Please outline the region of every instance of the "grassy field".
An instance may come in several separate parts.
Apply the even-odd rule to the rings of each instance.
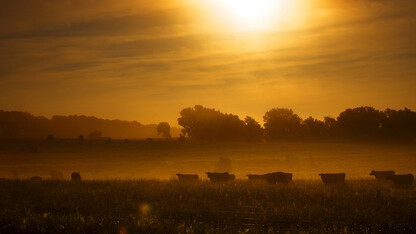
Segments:
[[[362,144],[314,143],[207,143],[164,141],[131,141],[115,140],[111,142],[101,141],[84,141],[55,139],[51,141],[45,140],[18,140],[0,141],[0,177],[16,179],[26,179],[36,175],[46,178],[61,179],[69,179],[72,171],[81,172],[81,176],[85,179],[95,180],[118,179],[157,179],[168,180],[174,178],[177,172],[198,174],[201,178],[206,179],[205,171],[227,170],[235,174],[237,179],[247,179],[246,174],[251,173],[265,173],[277,171],[292,172],[295,179],[319,179],[318,173],[327,172],[345,172],[348,179],[370,179],[369,174],[371,170],[394,170],[398,173],[411,173],[416,174],[416,145]],[[217,165],[221,158],[229,159],[230,165]]]
[[[416,145],[390,144],[287,143],[208,143],[165,141],[134,141],[112,140],[84,141],[55,139],[51,140],[20,140],[0,140],[0,178],[0,205],[0,233],[227,233],[332,233],[408,233],[415,232],[416,194],[415,187],[403,189],[395,188],[390,184],[379,183],[369,176],[371,170],[394,170],[398,173],[416,173]],[[275,171],[293,172],[294,182],[288,185],[272,185],[247,182],[246,173],[266,173]],[[236,174],[236,182],[224,185],[210,184],[204,172],[226,170]],[[345,186],[324,187],[317,174],[322,172],[343,172],[347,174]],[[201,180],[194,184],[184,184],[174,180],[177,172],[198,174]],[[73,171],[81,172],[83,182],[75,183],[68,181]],[[33,176],[42,176],[43,181],[31,181],[27,179]]]
[[[345,185],[325,186],[319,181],[297,180],[288,185],[271,185],[238,180],[224,185],[214,184],[204,181],[187,185],[176,181],[138,180],[124,181],[83,181],[78,183],[67,181],[48,181],[6,180],[0,182],[0,233],[177,233],[287,233],[373,233],[377,232],[398,233],[411,233],[416,231],[416,188],[397,189],[388,184],[379,183],[373,180],[349,180]]]

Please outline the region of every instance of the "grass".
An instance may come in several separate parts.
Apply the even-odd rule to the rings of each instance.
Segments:
[[[174,178],[177,173],[186,173],[197,174],[202,178],[206,178],[205,171],[229,171],[236,175],[236,179],[247,179],[246,174],[261,174],[278,171],[291,172],[296,180],[303,179],[319,179],[318,173],[345,172],[348,179],[370,179],[370,170],[395,170],[397,174],[416,173],[416,144],[410,145],[397,145],[381,144],[375,145],[355,144],[319,143],[228,143],[214,142],[210,143],[163,141],[155,141],[151,142],[130,140],[126,143],[121,140],[113,140],[110,144],[103,141],[88,141],[80,142],[68,139],[55,139],[51,141],[40,139],[17,139],[0,141],[0,178],[25,179],[35,176],[57,179],[59,172],[66,179],[70,178],[71,172],[80,172],[83,179],[93,180],[120,179],[157,179],[168,180]],[[231,162],[230,168],[220,170],[217,166],[220,158],[228,158]]]
[[[379,183],[374,180],[348,180],[345,185],[325,186],[319,180],[296,180],[288,185],[271,185],[240,180],[223,185],[202,181],[190,184],[176,181],[144,180],[112,180],[104,181],[94,180],[75,183],[68,181],[51,181],[5,180],[0,182],[0,233],[157,233],[276,233],[280,232],[303,233],[372,233],[377,232],[410,233],[416,231],[416,188],[397,189],[390,184]]]

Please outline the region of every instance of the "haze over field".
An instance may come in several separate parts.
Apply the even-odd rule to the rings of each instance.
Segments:
[[[345,172],[347,181],[353,179],[370,179],[370,170],[395,170],[397,174],[416,173],[416,147],[411,145],[397,145],[393,144],[375,145],[311,143],[207,143],[163,141],[148,142],[144,141],[114,141],[110,143],[103,141],[93,141],[79,142],[75,140],[56,140],[50,141],[42,140],[1,141],[0,148],[0,160],[3,162],[0,167],[0,177],[26,179],[38,174],[45,179],[70,179],[70,174],[74,171],[79,171],[84,179],[88,180],[125,179],[131,180],[144,179],[156,179],[167,180],[176,179],[176,173],[187,173],[198,174],[201,180],[208,180],[204,172],[211,171],[234,173],[239,180],[247,180],[247,174],[262,174],[277,171],[292,172],[294,180],[320,180],[319,173]]]
[[[241,116],[248,115],[260,120],[266,110],[276,107],[290,107],[303,118],[311,115],[320,119],[327,115],[334,116],[349,107],[369,105],[379,109],[391,108],[398,109],[405,107],[416,110],[416,45],[416,6],[413,0],[332,0],[254,1],[187,0],[135,1],[128,0],[76,1],[15,0],[2,2],[0,9],[0,110],[19,110],[49,117],[56,115],[82,114],[112,119],[136,120],[145,124],[167,121],[175,126],[178,110],[197,104],[212,107]]]
[[[416,233],[416,186],[414,182],[416,165],[416,0],[74,0],[0,0],[0,233],[278,233]]]

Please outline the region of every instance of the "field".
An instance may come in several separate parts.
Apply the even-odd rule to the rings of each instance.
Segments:
[[[348,181],[345,185],[325,187],[318,181],[298,180],[289,185],[270,185],[245,181],[238,181],[224,185],[212,184],[204,181],[193,184],[185,184],[174,181],[84,181],[77,183],[66,181],[11,181],[0,181],[0,233],[31,233],[35,232],[50,233],[231,233],[276,233],[280,232],[303,233],[372,233],[377,232],[410,233],[415,231],[416,192],[415,187],[406,189],[396,189],[387,184],[380,184],[372,180],[358,180]]]
[[[416,145],[384,144],[374,145],[364,144],[308,143],[207,143],[164,141],[131,141],[115,140],[111,142],[101,141],[84,141],[55,139],[50,141],[43,140],[9,140],[0,141],[0,177],[18,179],[26,179],[36,175],[46,178],[61,179],[69,179],[71,173],[75,171],[80,172],[82,177],[89,180],[126,179],[156,179],[169,180],[175,178],[176,173],[192,173],[197,174],[203,179],[207,179],[204,172],[217,170],[221,171],[228,170],[235,174],[237,179],[247,179],[246,174],[251,173],[264,173],[276,171],[292,172],[295,179],[319,179],[318,173],[327,172],[345,172],[348,179],[370,179],[369,174],[371,170],[394,170],[398,173],[411,173],[416,174]],[[228,159],[229,165],[221,165],[220,159]]]
[[[84,141],[55,139],[51,140],[9,140],[0,142],[0,177],[5,178],[0,181],[0,233],[202,233],[312,233],[372,233],[377,232],[410,233],[416,231],[416,187],[396,188],[391,183],[379,183],[368,175],[371,170],[394,170],[398,173],[416,173],[416,145],[384,145],[320,143],[207,143],[164,141]],[[248,182],[245,175],[249,173],[265,173],[275,171],[293,172],[294,182],[287,185],[272,185]],[[204,171],[228,170],[236,174],[237,181],[225,184],[212,184],[207,181]],[[346,172],[346,185],[324,186],[317,176],[321,172]],[[177,172],[198,174],[202,180],[196,183],[180,183],[174,179]],[[76,183],[68,180],[72,171],[80,171],[84,181]],[[43,181],[29,181],[30,176],[43,176]]]

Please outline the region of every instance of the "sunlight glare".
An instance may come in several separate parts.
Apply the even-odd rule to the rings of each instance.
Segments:
[[[227,19],[234,25],[241,29],[248,30],[269,28],[274,22],[281,20],[286,17],[288,13],[289,1],[281,0],[217,0],[217,2],[222,9],[223,9]]]
[[[276,1],[272,0],[223,0],[226,7],[228,11],[236,17],[240,18],[241,20],[248,21],[260,21],[267,17],[272,13],[273,7]]]

